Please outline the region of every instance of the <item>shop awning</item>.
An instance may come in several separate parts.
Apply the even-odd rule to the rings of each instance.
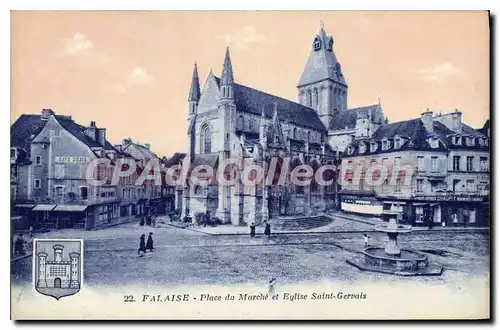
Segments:
[[[56,206],[57,205],[51,204],[38,204],[31,210],[36,211],[52,211]]]
[[[71,212],[81,212],[86,210],[87,209],[87,205],[57,205],[54,211]]]
[[[36,205],[34,204],[18,204],[14,206],[17,208],[26,208],[30,209],[34,207]]]

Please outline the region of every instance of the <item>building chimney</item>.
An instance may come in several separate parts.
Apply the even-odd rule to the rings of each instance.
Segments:
[[[55,114],[55,112],[51,109],[42,109],[41,114],[41,119],[44,120],[48,120],[50,116]]]
[[[107,145],[106,144],[106,129],[104,128],[99,128],[98,130],[97,128],[98,136],[98,142],[103,146]]]
[[[461,132],[462,124],[462,112],[457,109],[453,112],[452,117],[452,130],[455,132],[459,133]]]
[[[428,109],[426,111],[421,114],[421,120],[424,126],[427,131],[432,133],[433,131],[433,112]]]
[[[98,136],[97,135],[98,131],[97,133],[96,123],[95,121],[91,121],[89,126],[85,129],[85,134],[93,140],[97,140]]]

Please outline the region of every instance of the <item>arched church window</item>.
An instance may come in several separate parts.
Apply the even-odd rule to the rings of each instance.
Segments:
[[[298,137],[297,134],[298,136],[297,128],[293,128],[292,138],[295,139],[299,138]]]
[[[201,139],[201,152],[204,153],[211,153],[211,130],[209,125],[208,124],[204,126],[203,126],[202,130]]]
[[[252,117],[249,122],[249,128],[251,131],[255,130],[255,121]]]
[[[313,100],[313,107],[315,107],[316,108],[318,104],[318,90],[316,89],[314,89]]]
[[[307,93],[307,105],[310,107],[312,107],[312,95],[311,90],[308,90]]]
[[[321,41],[319,37],[316,37],[314,40],[313,44],[313,48],[316,52],[317,51],[321,49]]]
[[[240,131],[244,129],[244,119],[242,115],[241,115],[239,116],[238,117],[236,123],[236,130],[239,130]]]
[[[311,133],[309,130],[307,133],[307,142],[312,142],[311,139]]]
[[[327,51],[328,49],[328,51],[332,51],[333,49],[333,39],[331,36],[328,41]]]

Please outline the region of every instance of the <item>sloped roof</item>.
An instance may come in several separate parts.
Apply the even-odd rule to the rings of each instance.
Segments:
[[[433,121],[433,129],[431,133],[426,129],[420,118],[408,120],[389,124],[380,125],[371,138],[357,141],[352,145],[355,146],[354,153],[347,155],[350,156],[359,155],[359,143],[374,140],[378,143],[384,138],[393,139],[397,136],[406,138],[404,144],[398,149],[391,148],[390,150],[381,150],[380,146],[372,153],[368,147],[364,154],[368,155],[394,151],[395,150],[416,150],[443,151],[450,148],[461,149],[486,149],[489,147],[476,145],[472,146],[468,146],[464,144],[460,145],[452,145],[451,136],[457,134],[438,121]],[[465,124],[462,124],[462,134],[468,134],[479,137],[484,135]],[[431,148],[427,141],[431,137],[437,137],[440,143],[438,148]]]
[[[218,154],[216,153],[212,153],[210,154],[203,154],[195,155],[193,160],[191,164],[191,169],[193,169],[198,166],[201,165],[207,165],[213,168],[217,167],[218,159]]]
[[[168,167],[175,165],[177,165],[185,158],[186,154],[187,153],[177,153],[179,152],[175,153],[165,162],[165,165]]]
[[[332,119],[330,125],[329,130],[335,130],[354,129],[356,126],[357,115],[368,115],[369,112],[372,112],[372,116],[376,115],[379,116],[384,116],[379,107],[379,103],[374,105],[364,106],[340,111],[335,114]]]
[[[331,52],[327,47],[333,38],[327,35],[324,29],[321,27],[315,38],[319,39],[321,43],[321,49],[316,50],[312,47],[309,57],[297,86],[302,86],[324,80],[329,79],[343,85],[347,85],[341,69],[341,67],[332,49]]]
[[[319,118],[315,110],[289,100],[282,98],[242,85],[234,83],[234,96],[237,110],[240,111],[261,115],[263,108],[266,118],[273,118],[275,104],[277,103],[278,107],[278,116],[281,121],[287,120],[295,125],[314,129],[322,132],[326,132],[326,128]],[[220,84],[220,79],[214,76],[218,84]]]
[[[47,121],[42,121],[40,115],[23,114],[12,124],[11,129],[11,146],[21,148],[29,152],[29,145],[32,139],[41,132]]]
[[[40,133],[47,122],[47,120],[42,120],[41,115],[27,114],[23,114],[17,119],[11,127],[11,146],[22,148],[29,152],[29,144],[31,143],[32,137],[34,137]],[[109,150],[117,151],[116,150],[113,145],[107,141],[104,146],[99,143],[99,141],[92,139],[85,134],[85,127],[78,124],[68,117],[67,116],[55,115],[56,119],[62,127],[89,147],[100,147]]]

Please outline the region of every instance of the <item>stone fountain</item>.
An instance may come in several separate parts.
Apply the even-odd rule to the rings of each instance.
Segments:
[[[411,232],[412,228],[410,225],[405,225],[397,223],[397,218],[401,214],[396,211],[385,211],[384,214],[389,217],[389,222],[375,225],[374,228],[377,231],[387,233],[388,240],[384,247],[367,247],[362,251],[363,256],[356,257],[347,261],[347,263],[363,271],[370,271],[396,275],[409,276],[441,275],[442,271],[442,267],[438,265],[429,263],[428,258],[425,254],[419,251],[407,248],[401,249],[397,243],[398,234]]]

